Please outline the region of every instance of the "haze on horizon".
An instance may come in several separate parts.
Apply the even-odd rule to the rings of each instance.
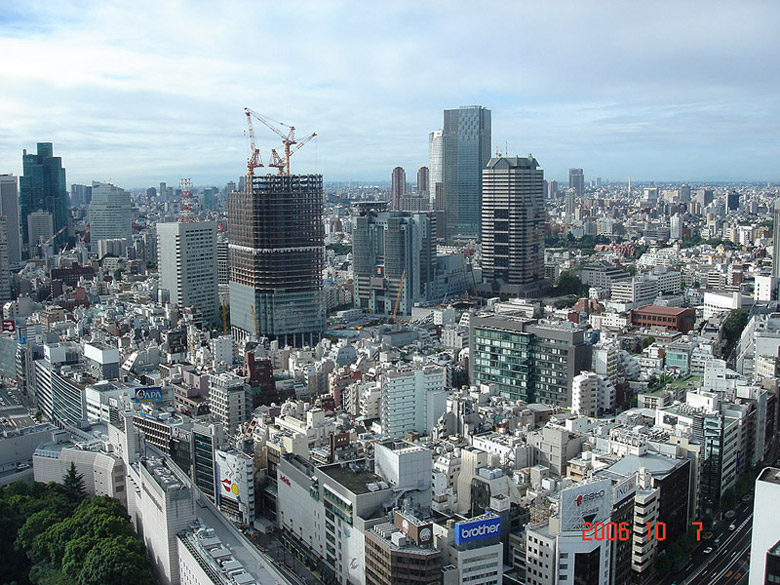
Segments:
[[[774,27],[780,19],[780,2],[575,2],[491,4],[460,1],[398,1],[373,5],[356,1],[250,2],[25,2],[10,0],[0,14],[0,54],[4,55],[0,142],[0,171],[21,174],[22,148],[33,152],[37,141],[51,141],[67,170],[67,184],[106,180],[129,189],[190,176],[195,183],[221,184],[244,173],[249,149],[243,107],[296,126],[300,138],[316,130],[318,137],[292,157],[293,172],[321,172],[326,180],[386,181],[394,166],[404,166],[411,183],[419,166],[428,165],[428,133],[442,126],[442,109],[478,103],[492,109],[493,148],[513,154],[535,154],[548,178],[566,181],[568,167],[583,167],[586,179],[675,181],[780,180],[780,40]],[[257,123],[254,129],[264,162],[280,143],[275,134]]]

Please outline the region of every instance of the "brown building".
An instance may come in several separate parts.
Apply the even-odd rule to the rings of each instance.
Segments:
[[[376,525],[366,532],[365,545],[366,585],[438,585],[442,584],[441,552],[433,546],[432,524],[428,521],[420,521],[412,515],[395,510],[394,515],[394,523],[387,522]]]
[[[664,329],[668,331],[678,331],[682,333],[687,333],[694,327],[695,321],[695,310],[690,308],[667,307],[650,305],[646,305],[631,311],[631,325],[634,327]]]

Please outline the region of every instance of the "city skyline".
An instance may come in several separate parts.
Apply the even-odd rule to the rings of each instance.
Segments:
[[[779,42],[770,27],[780,14],[780,6],[769,3],[655,3],[651,6],[605,2],[595,6],[567,2],[550,7],[519,5],[492,12],[479,5],[400,2],[358,11],[354,2],[232,5],[230,12],[208,5],[110,5],[91,5],[10,2],[0,20],[0,50],[8,56],[1,110],[6,126],[0,141],[0,171],[21,175],[21,149],[52,141],[68,170],[68,184],[107,181],[129,189],[190,176],[196,182],[222,183],[243,173],[249,152],[242,109],[246,106],[297,127],[299,135],[318,134],[292,161],[293,172],[321,172],[326,180],[379,180],[397,166],[415,170],[428,162],[428,133],[441,126],[441,110],[480,103],[493,111],[493,152],[524,156],[532,152],[552,179],[563,180],[569,168],[584,168],[586,183],[597,176],[612,180],[776,180],[778,101]],[[257,128],[258,144],[265,162],[279,141],[269,130]]]

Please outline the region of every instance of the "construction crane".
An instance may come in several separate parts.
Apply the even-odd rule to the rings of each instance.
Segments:
[[[44,247],[48,245],[58,236],[67,229],[67,226],[64,226],[61,228],[49,238],[44,242],[41,245],[41,247]]]
[[[245,112],[247,120],[248,132],[250,140],[250,145],[251,153],[250,157],[247,161],[248,176],[250,177],[254,176],[254,169],[263,166],[260,156],[260,151],[256,146],[252,121],[250,111],[245,108]],[[251,190],[251,179],[249,182]]]
[[[406,271],[404,268],[400,281],[393,312],[392,315],[392,319],[395,320],[399,306],[402,294],[404,281],[405,279]]]
[[[284,150],[284,156],[282,157],[272,150],[272,156],[274,164],[270,165],[278,168],[279,174],[283,174],[290,175],[290,157],[305,144],[317,135],[316,132],[299,141],[295,139],[295,127],[271,119],[263,116],[246,107],[245,112],[248,120],[253,116],[276,134],[282,139]],[[277,125],[288,129],[286,134],[282,130],[277,127]]]

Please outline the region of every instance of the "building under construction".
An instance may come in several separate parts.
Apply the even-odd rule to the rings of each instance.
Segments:
[[[326,318],[322,287],[322,271],[324,252],[323,195],[321,175],[270,175],[250,176],[245,189],[230,194],[228,199],[230,276],[230,316],[232,333],[237,340],[265,337],[279,341],[281,345],[303,346],[316,344],[324,331]]]

